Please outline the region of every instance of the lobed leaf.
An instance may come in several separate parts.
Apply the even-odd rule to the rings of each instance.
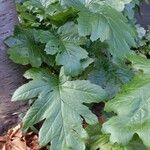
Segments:
[[[20,30],[16,31],[15,35],[10,37],[5,40],[5,43],[8,47],[9,45],[8,53],[9,55],[11,60],[14,60],[12,61],[19,64],[26,65],[31,64],[31,66],[36,67],[40,67],[43,62],[44,62],[49,65],[53,65],[54,64],[54,60],[53,57],[46,55],[46,54],[43,49],[43,46],[36,42],[34,37],[34,33],[37,31],[33,29],[25,30],[21,29],[23,30],[18,29]]]
[[[80,36],[85,36],[90,35],[90,40],[95,41],[99,38],[102,42],[106,41],[108,44],[110,53],[115,57],[123,58],[130,54],[130,47],[135,46],[135,40],[134,42],[135,34],[133,30],[127,23],[127,21],[125,17],[119,12],[113,8],[106,4],[98,1],[85,1],[75,0],[77,1],[69,0],[63,0],[63,3],[67,5],[68,6],[72,6],[78,10],[79,10],[78,26],[78,29]]]
[[[128,67],[120,61],[118,64],[116,64],[111,61],[103,56],[102,58],[99,58],[95,64],[95,66],[91,72],[89,73],[88,78],[92,83],[99,85],[106,90],[108,94],[110,99],[114,97],[121,89],[122,86],[132,80],[132,79],[134,75],[133,71]]]
[[[99,124],[93,124],[95,125],[91,125],[86,128],[86,130],[89,136],[87,143],[87,147],[86,150],[98,150],[96,149],[105,150],[146,150],[146,148],[141,141],[137,136],[134,136],[133,140],[128,144],[124,146],[122,145],[120,145],[116,143],[114,144],[109,141],[109,135],[103,134],[101,131],[101,125]]]
[[[124,86],[121,93],[117,95],[114,99],[108,102],[105,109],[107,111],[112,111],[118,115],[114,117],[113,117],[105,123],[104,122],[103,129],[104,131],[111,134],[110,139],[113,143],[117,142],[118,143],[127,144],[132,138],[134,134],[137,134],[143,142],[147,147],[150,147],[150,137],[149,139],[150,130],[149,125],[150,127],[150,115],[149,117],[150,109],[149,110],[150,102],[150,91],[149,93],[150,85],[150,80],[148,64],[150,63],[150,61],[145,58],[143,58],[139,56],[134,55],[134,56],[129,58],[131,61],[136,70],[138,69],[139,70],[144,72],[142,74],[142,72],[138,75],[128,84]]]
[[[26,75],[25,75],[28,79],[32,78],[33,80],[26,84],[20,87],[14,94],[12,98],[13,101],[20,100],[27,100],[32,98],[36,99],[33,104],[28,111],[23,120],[23,125],[24,129],[27,129],[33,125],[43,120],[45,120],[39,132],[39,141],[41,146],[43,146],[50,142],[51,142],[51,150],[63,150],[66,148],[72,148],[75,150],[85,150],[85,140],[87,137],[87,133],[82,127],[82,120],[83,122],[82,116],[86,121],[87,123],[92,124],[97,122],[97,117],[82,103],[88,103],[99,102],[105,100],[107,96],[106,92],[99,86],[92,84],[88,81],[82,80],[70,81],[66,80],[67,78],[62,77],[62,73],[59,79],[54,76],[50,75],[47,71],[39,69],[34,69],[27,71]]]
[[[87,61],[90,63],[88,64],[84,67],[83,65],[84,61],[85,60],[89,59],[87,51],[80,46],[81,44],[85,43],[84,40],[85,42],[84,38],[80,38],[77,31],[76,25],[72,22],[68,22],[68,23],[58,29],[57,34],[55,31],[54,33],[47,31],[43,31],[41,30],[37,32],[36,38],[42,43],[46,43],[45,49],[46,53],[52,55],[56,55],[56,59],[55,60],[57,65],[62,65],[64,66],[64,70],[66,75],[76,76],[81,73],[82,69],[83,70],[93,61]]]

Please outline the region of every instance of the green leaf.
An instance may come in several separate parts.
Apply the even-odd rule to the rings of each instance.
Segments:
[[[104,134],[100,133],[102,134],[98,134],[100,135],[96,137],[98,138],[94,140],[96,141],[90,145],[90,147],[91,145],[90,150],[98,150],[96,149],[105,150],[147,150],[145,146],[144,146],[140,140],[136,140],[132,141],[127,145],[123,146],[118,144],[117,143],[113,144],[109,141],[109,135]]]
[[[142,142],[137,135],[135,136],[134,137],[132,141],[130,141],[130,143],[128,145],[124,146],[124,150],[148,150],[143,144]]]
[[[116,64],[114,63],[110,60],[106,58],[103,57],[105,56],[101,56],[97,62],[96,61],[95,66],[91,72],[89,73],[88,78],[92,83],[99,85],[106,90],[109,95],[110,98],[114,97],[121,89],[122,86],[130,81],[133,77],[133,71],[129,68],[122,62],[119,62],[119,64]]]
[[[133,57],[129,57],[129,59],[132,63],[136,71],[139,70],[140,72],[131,82],[123,87],[121,92],[112,100],[107,103],[105,109],[105,110],[109,112],[112,111],[118,115],[113,117],[112,118],[105,123],[104,122],[103,129],[104,131],[111,134],[110,138],[111,142],[115,143],[115,142],[119,143],[126,144],[132,139],[134,134],[137,134],[143,142],[147,147],[150,147],[150,140],[149,136],[150,132],[150,108],[149,110],[150,104],[150,91],[149,93],[150,85],[150,72],[149,67],[150,61],[145,58],[143,58],[139,56],[134,55]]]
[[[32,5],[39,8],[46,8],[51,4],[56,2],[59,0],[31,0]]]
[[[117,144],[111,144],[109,141],[109,136],[107,135],[100,135],[98,140],[94,143],[92,145],[90,149],[91,150],[98,150],[96,149],[105,150],[124,150],[123,147]]]
[[[33,8],[28,0],[27,2],[25,2],[22,4],[16,4],[16,7],[18,15],[19,21],[21,26],[27,28],[35,26],[37,26],[35,27],[39,26],[39,23],[37,18],[35,14],[31,11]]]
[[[88,58],[88,54],[85,49],[81,48],[80,44],[81,45],[85,42],[84,38],[80,38],[78,34],[76,25],[74,23],[70,22],[68,22],[68,23],[58,29],[57,33],[54,32],[54,33],[47,31],[38,31],[37,34],[36,38],[42,43],[46,43],[46,47],[45,48],[46,53],[52,55],[56,55],[56,64],[58,65],[62,65],[64,66],[64,70],[66,75],[76,76],[81,73],[82,69],[83,71],[85,67],[84,67],[82,62],[81,61]]]
[[[75,9],[71,8],[66,8],[62,6],[61,5],[57,0],[56,2],[47,0],[47,3],[37,0],[31,0],[33,1],[28,1],[22,4],[21,6],[19,3],[18,7],[19,8],[18,10],[20,14],[21,21],[23,25],[27,24],[27,21],[33,26],[34,26],[33,22],[37,22],[38,20],[43,26],[43,24],[47,26],[51,24],[53,24],[57,26],[60,26],[64,24],[69,20],[73,20],[76,16],[77,18],[77,11]],[[37,19],[36,20],[32,20],[30,19],[31,17],[29,16],[33,16]],[[23,9],[24,11],[21,10]],[[26,19],[27,17],[27,20]]]
[[[24,130],[35,124],[43,120],[45,120],[39,132],[39,141],[41,146],[45,145],[49,142],[51,142],[51,150],[64,150],[64,148],[72,148],[75,150],[84,150],[85,146],[84,142],[87,137],[87,133],[82,127],[82,120],[83,122],[82,116],[88,124],[93,124],[97,122],[97,117],[82,103],[86,103],[99,102],[105,100],[107,96],[106,92],[99,86],[92,84],[88,81],[82,80],[70,81],[66,80],[67,78],[62,77],[62,73],[59,79],[48,73],[47,71],[39,69],[32,69],[27,72],[24,76],[28,79],[32,78],[33,80],[26,84],[20,87],[14,94],[12,98],[13,101],[20,100],[28,100],[34,98],[36,99],[32,106],[31,106],[23,120]]]
[[[139,71],[139,70],[143,72],[145,74],[149,75],[150,73],[150,61],[145,58],[147,57],[143,57],[138,55],[130,55],[132,56],[128,57],[128,60],[131,61],[133,67],[135,71]]]
[[[46,55],[46,54],[43,49],[44,49],[43,46],[36,42],[34,38],[34,33],[37,31],[33,29],[26,30],[20,29],[17,31],[16,31],[15,35],[10,37],[5,40],[5,44],[11,48],[8,49],[8,53],[9,55],[11,60],[16,63],[20,64],[25,65],[31,64],[33,67],[37,67],[41,66],[42,62],[44,62],[48,64],[48,65],[52,65],[54,64],[53,60],[54,61],[53,57]]]
[[[50,19],[51,23],[55,25],[60,26],[64,24],[69,20],[73,20],[76,16],[77,18],[77,11],[76,10],[72,8],[67,8],[69,9],[66,9],[52,16],[47,17]]]
[[[129,144],[124,146],[122,145],[116,144],[118,143],[112,144],[109,140],[109,135],[103,134],[101,131],[101,125],[99,124],[95,124],[93,125],[89,125],[86,129],[87,132],[89,137],[87,143],[87,145],[86,150],[99,150],[97,149],[104,150],[147,150],[145,146],[144,146],[142,142],[138,137],[139,136],[134,136],[133,140],[132,141],[131,140]]]
[[[108,5],[101,3],[97,1],[83,1],[75,0],[77,1],[71,0],[63,0],[63,3],[67,5],[68,6],[72,6],[81,12],[77,13],[79,14],[78,23],[78,28],[80,36],[85,36],[90,35],[90,40],[95,41],[99,38],[102,42],[105,41],[108,43],[110,53],[115,57],[123,58],[130,53],[130,48],[131,46],[135,46],[135,40],[134,42],[135,34],[133,30],[127,23],[127,19],[119,12],[114,9]]]
[[[117,144],[111,144],[109,141],[109,135],[103,134],[101,131],[101,125],[99,124],[95,124],[93,125],[89,125],[86,129],[87,132],[89,136],[89,138],[87,142],[87,150],[99,150],[97,149],[104,150],[124,150],[122,146]]]
[[[132,0],[105,0],[104,2],[114,8],[119,11],[123,11],[125,7],[125,5],[130,3]]]

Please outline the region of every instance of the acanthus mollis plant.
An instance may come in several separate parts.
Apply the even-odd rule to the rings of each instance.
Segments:
[[[128,20],[122,13],[126,4],[130,3],[132,0],[121,0],[117,1],[107,0],[102,1],[96,0],[46,0],[30,0],[21,4],[17,4],[17,8],[19,16],[20,24],[16,29],[13,36],[6,39],[5,42],[9,47],[8,52],[10,59],[16,63],[30,66],[30,69],[23,75],[29,82],[23,85],[15,91],[12,97],[12,101],[21,101],[31,100],[32,104],[23,119],[23,130],[26,131],[37,123],[42,122],[42,126],[39,130],[39,142],[42,147],[50,143],[50,150],[83,150],[87,149],[95,150],[99,149],[106,150],[126,150],[149,149],[150,145],[150,140],[149,136],[150,130],[150,114],[149,116],[150,96],[149,92],[150,86],[150,62],[147,58],[137,55],[130,49],[136,46],[136,41],[137,35],[135,27],[128,23]],[[91,110],[92,104],[101,102],[105,104],[102,114],[105,118],[104,124],[99,124],[96,116]],[[88,127],[83,127],[83,122],[86,122]]]

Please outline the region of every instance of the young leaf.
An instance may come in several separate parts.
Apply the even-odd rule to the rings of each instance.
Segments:
[[[27,100],[33,98],[37,98],[33,104],[30,108],[23,120],[24,129],[28,129],[31,126],[43,120],[45,120],[39,132],[39,141],[41,146],[45,145],[49,142],[51,142],[51,150],[64,150],[64,148],[72,148],[75,150],[84,150],[85,148],[84,140],[87,136],[86,131],[82,127],[82,120],[83,122],[82,116],[86,121],[87,123],[92,124],[97,122],[97,117],[82,103],[86,103],[99,102],[105,100],[107,96],[106,92],[99,86],[92,84],[88,81],[82,80],[70,81],[66,81],[67,78],[62,77],[62,73],[60,79],[54,77],[44,70],[37,69],[33,69],[28,71],[24,76],[29,79],[32,78],[33,80],[26,84],[20,87],[14,94],[12,98],[13,101],[20,100]]]
[[[135,133],[136,133],[147,147],[150,147],[150,137],[149,139],[150,131],[150,108],[149,110],[150,104],[150,91],[149,93],[150,85],[150,72],[148,64],[150,64],[150,61],[145,58],[144,58],[134,55],[134,56],[129,58],[129,59],[132,63],[134,68],[144,72],[136,76],[131,83],[128,84],[124,86],[121,93],[119,94],[112,100],[107,103],[106,106],[105,110],[110,112],[111,111],[115,112],[118,116],[113,117],[105,123],[104,122],[103,129],[104,131],[111,134],[110,139],[113,143],[117,142],[118,143],[127,144],[132,138]]]
[[[59,65],[63,65],[64,67],[65,74],[68,75],[75,76],[79,74],[84,68],[81,61],[88,58],[88,54],[85,49],[81,48],[80,45],[84,43],[85,40],[79,37],[76,26],[74,23],[70,22],[66,24],[58,29],[58,32],[54,34],[54,33],[47,31],[43,31],[41,30],[37,32],[36,38],[42,43],[46,43],[46,45],[45,50],[47,54],[54,55],[56,54],[56,64]]]
[[[60,26],[64,24],[69,20],[73,20],[76,16],[77,18],[77,11],[76,10],[72,8],[67,8],[69,9],[66,9],[52,16],[47,17],[50,19],[51,23],[55,25]]]
[[[80,11],[78,14],[79,14],[78,23],[78,29],[80,36],[85,36],[90,35],[90,40],[95,41],[99,38],[102,42],[105,41],[107,42],[109,46],[109,50],[112,55],[116,57],[123,58],[130,53],[130,48],[131,46],[135,46],[135,40],[134,42],[135,34],[132,28],[127,24],[127,20],[121,13],[117,11],[113,8],[108,5],[101,3],[97,1],[83,1],[75,0],[77,1],[71,0],[63,0],[63,3],[67,5],[68,6],[72,6],[76,8],[76,9]]]
[[[54,61],[53,57],[46,55],[46,54],[43,49],[43,46],[36,42],[34,38],[34,33],[37,31],[33,29],[25,30],[22,29],[21,31],[19,28],[19,31],[16,31],[15,35],[10,37],[5,40],[5,44],[11,48],[8,49],[8,53],[9,55],[11,60],[14,60],[12,61],[19,64],[26,65],[30,64],[34,67],[38,67],[41,66],[42,62],[44,62],[48,64],[48,65],[52,65],[54,64],[53,60]]]

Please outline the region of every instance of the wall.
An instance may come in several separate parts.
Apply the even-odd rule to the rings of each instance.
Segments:
[[[13,0],[0,0],[0,134],[6,130],[18,121],[18,115],[17,115],[19,111],[24,110],[24,108],[25,104],[19,103],[14,103],[10,102],[11,96],[15,89],[22,84],[23,80],[22,73],[23,75],[23,71],[16,65],[9,60],[7,55],[6,52],[6,48],[3,42],[3,41],[5,38],[13,33],[14,25],[18,23],[17,14],[16,15],[15,5]]]

